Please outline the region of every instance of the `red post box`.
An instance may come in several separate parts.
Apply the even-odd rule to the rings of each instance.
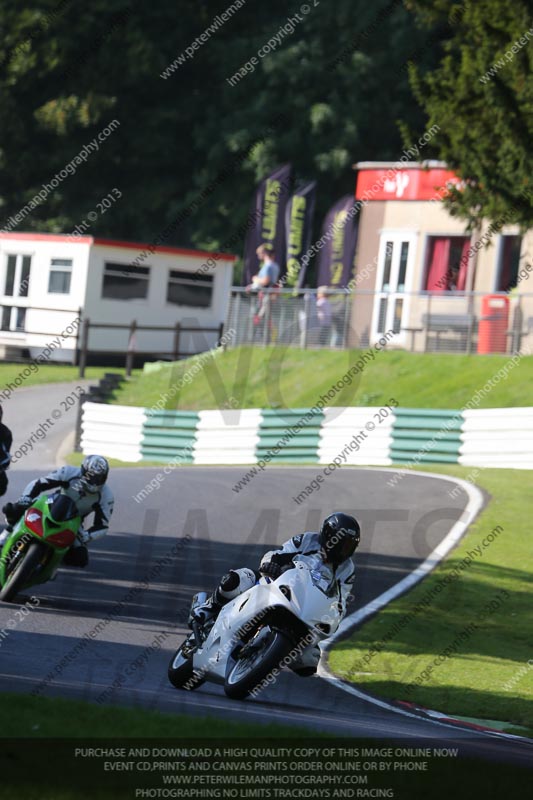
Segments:
[[[502,295],[485,295],[481,301],[481,313],[478,326],[478,339],[477,352],[481,354],[496,353],[507,353],[507,335],[509,315],[509,297]]]

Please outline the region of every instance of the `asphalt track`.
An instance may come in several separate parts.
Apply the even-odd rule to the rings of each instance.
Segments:
[[[257,564],[263,552],[298,532],[316,528],[320,519],[337,507],[358,515],[364,536],[358,554],[358,570],[352,611],[370,602],[418,567],[461,517],[469,497],[462,490],[455,498],[449,498],[450,482],[416,473],[407,474],[394,489],[387,485],[391,472],[354,468],[338,470],[305,504],[298,506],[292,500],[317,472],[317,468],[268,468],[237,495],[232,488],[246,470],[240,467],[184,467],[173,470],[142,503],[133,499],[160,471],[156,469],[113,469],[111,484],[117,499],[111,534],[93,546],[87,570],[62,569],[55,580],[19,597],[16,604],[0,604],[0,629],[10,630],[0,647],[0,689],[96,701],[105,692],[105,702],[198,715],[213,715],[243,721],[292,723],[343,736],[460,742],[463,749],[489,759],[531,764],[532,747],[525,743],[443,726],[419,717],[404,717],[350,694],[320,678],[302,679],[287,671],[255,700],[238,702],[227,699],[221,687],[207,683],[194,693],[178,692],[166,680],[168,660],[185,633],[184,622],[194,591],[209,590],[229,567]],[[38,473],[21,461],[11,475],[10,500]],[[15,612],[32,594],[40,601],[22,620]],[[83,652],[66,660],[86,634],[90,637]],[[138,657],[151,645],[156,648],[141,664]],[[93,630],[103,618],[107,623],[103,629]],[[159,574],[147,580],[154,567]]]

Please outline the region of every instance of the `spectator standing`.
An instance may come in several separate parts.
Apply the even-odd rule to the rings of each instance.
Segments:
[[[331,334],[332,318],[332,307],[328,297],[328,286],[320,286],[317,291],[316,309],[319,327],[319,341],[320,345],[325,345],[329,343]]]
[[[246,288],[247,292],[254,291],[258,291],[258,298],[253,319],[255,328],[254,333],[254,339],[264,339],[264,325],[268,324],[270,329],[271,324],[270,315],[271,291],[276,285],[278,281],[280,270],[279,266],[274,259],[274,252],[272,246],[268,244],[262,244],[257,248],[256,253],[262,265],[258,273],[254,275],[251,282]]]

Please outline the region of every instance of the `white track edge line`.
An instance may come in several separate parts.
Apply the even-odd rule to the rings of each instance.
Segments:
[[[530,739],[516,735],[472,729],[422,716],[405,710],[369,695],[344,682],[332,673],[327,662],[327,655],[335,641],[419,582],[436,567],[464,536],[468,527],[483,507],[483,494],[479,488],[465,480],[451,476],[446,476],[436,473],[398,469],[382,469],[378,471],[401,473],[407,475],[424,476],[453,482],[462,487],[469,499],[460,519],[452,527],[449,532],[423,562],[412,572],[389,589],[352,614],[345,618],[334,635],[326,640],[324,652],[325,658],[319,662],[318,675],[324,680],[342,690],[386,710],[405,716],[423,720],[455,730],[460,730],[477,734],[490,735],[531,743]]]

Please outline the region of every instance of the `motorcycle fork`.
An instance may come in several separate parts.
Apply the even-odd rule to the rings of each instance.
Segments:
[[[30,542],[29,541],[25,541],[21,537],[9,551],[9,559],[6,565],[6,575],[10,575],[20,562],[24,555]]]

